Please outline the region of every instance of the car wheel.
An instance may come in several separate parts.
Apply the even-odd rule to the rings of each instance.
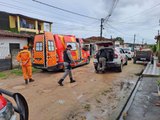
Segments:
[[[123,65],[128,65],[128,60],[125,61],[127,62]]]
[[[122,62],[121,64],[118,68],[118,72],[122,72],[123,64]]]

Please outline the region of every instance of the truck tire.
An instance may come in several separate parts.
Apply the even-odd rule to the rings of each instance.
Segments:
[[[123,64],[122,62],[121,64],[118,68],[118,72],[122,72]]]

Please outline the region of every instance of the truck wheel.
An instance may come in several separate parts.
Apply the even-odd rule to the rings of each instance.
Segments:
[[[122,62],[121,64],[118,68],[118,72],[122,72],[123,64]]]

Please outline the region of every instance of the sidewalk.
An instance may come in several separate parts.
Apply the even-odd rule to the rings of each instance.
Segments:
[[[142,80],[142,81],[139,87],[132,104],[128,112],[128,114],[126,118],[126,120],[160,120],[160,106],[156,106],[156,103],[160,102],[160,97],[158,97],[156,93],[157,93],[157,91],[156,80],[159,78],[148,77],[144,77]]]
[[[154,64],[148,63],[147,66],[144,71],[142,75],[143,75],[143,77],[141,81],[140,85],[136,93],[133,101],[127,113],[126,120],[160,120],[160,105],[156,105],[159,104],[160,104],[160,96],[157,95],[157,87],[156,80],[160,79],[159,75],[160,77],[160,68],[156,67],[157,59],[155,56],[154,60]]]
[[[148,63],[143,73],[143,76],[160,76],[160,67],[157,67],[156,64],[158,62],[158,58],[156,57],[154,57],[154,64],[151,64],[151,62]]]

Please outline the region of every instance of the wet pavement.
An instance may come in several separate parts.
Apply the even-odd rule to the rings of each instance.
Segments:
[[[156,80],[160,78],[156,77],[143,77],[143,78],[139,87],[136,94],[132,104],[126,116],[126,120],[160,120],[160,96],[158,96],[157,91],[157,87]]]

